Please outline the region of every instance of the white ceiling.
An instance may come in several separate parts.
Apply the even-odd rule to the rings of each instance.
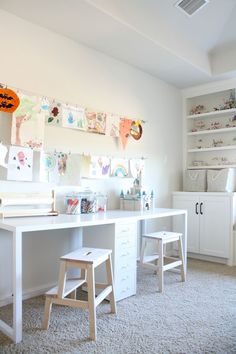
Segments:
[[[125,62],[164,80],[178,87],[182,88],[224,78],[236,77],[236,32],[235,28],[236,8],[236,0],[212,0],[192,17],[188,17],[174,6],[177,0],[19,0],[0,0],[0,8],[22,18],[70,38]]]

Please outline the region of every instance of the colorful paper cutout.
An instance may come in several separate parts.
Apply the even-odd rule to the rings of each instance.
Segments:
[[[17,108],[19,106],[20,100],[18,96],[13,90],[6,88],[0,88],[0,111],[11,113],[13,113]]]
[[[11,146],[9,150],[8,166],[7,175],[7,180],[22,181],[32,181],[33,161],[33,150],[28,148],[21,147],[15,146]]]
[[[86,130],[87,128],[87,121],[84,108],[66,105],[62,105],[62,126],[64,127],[82,130]]]
[[[120,121],[120,116],[113,114],[108,114],[106,120],[106,135],[113,137],[119,137]]]
[[[87,122],[88,126],[87,128],[88,132],[96,133],[101,134],[105,134],[106,132],[106,113],[102,112],[94,112],[87,110],[86,113]]]
[[[110,174],[110,160],[108,157],[100,156],[92,156],[91,159],[90,168],[90,172],[89,174],[91,178],[108,178]]]
[[[131,176],[134,178],[138,178],[141,174],[143,177],[145,166],[145,160],[143,159],[130,159],[130,170]]]
[[[136,120],[138,121],[133,121],[131,125],[130,131],[130,135],[136,140],[139,140],[141,138],[143,130],[142,129],[141,121],[140,121]]]
[[[121,118],[120,123],[120,137],[122,144],[123,148],[125,149],[128,137],[129,137],[130,133],[131,126],[133,121],[129,119],[125,118]]]
[[[22,94],[19,107],[17,109],[13,114],[12,120],[11,143],[13,145],[17,145],[26,147],[30,147],[34,149],[42,149],[43,145],[44,135],[44,123],[46,112],[41,109],[41,99],[35,96],[28,96]]]
[[[50,103],[48,111],[48,114],[45,120],[46,124],[48,125],[59,126],[61,125],[62,117],[62,107],[61,103],[53,101],[53,102]]]
[[[128,159],[116,159],[116,158],[111,160],[111,176],[116,177],[122,177],[120,178],[127,177],[129,174],[129,163]]]

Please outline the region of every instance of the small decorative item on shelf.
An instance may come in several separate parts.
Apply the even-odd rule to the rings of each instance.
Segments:
[[[200,114],[203,113],[205,108],[204,105],[200,105],[202,104],[195,106],[190,110],[190,115]]]
[[[198,144],[197,147],[198,149],[202,149],[203,147],[202,143],[203,143],[202,139],[198,139],[197,144]]]
[[[201,160],[193,160],[192,163],[193,166],[201,166],[205,165],[205,162]]]
[[[235,95],[234,90],[232,90],[230,91],[230,95],[229,99],[225,100],[224,101],[223,105],[219,105],[219,107],[214,107],[213,109],[214,111],[223,110],[231,109],[236,108],[236,106]]]
[[[197,121],[196,120],[195,125],[197,129],[198,130],[204,130],[204,129],[206,126],[205,122],[201,120],[202,121]]]
[[[224,143],[221,139],[217,140],[213,139],[212,147],[213,146],[214,147],[218,147],[223,146]]]
[[[212,121],[210,129],[212,130],[219,129],[221,128],[221,124],[217,121],[213,122]]]

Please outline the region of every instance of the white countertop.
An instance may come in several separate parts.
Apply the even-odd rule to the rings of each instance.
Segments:
[[[118,221],[124,222],[128,219],[137,221],[142,220],[146,220],[154,218],[165,217],[177,215],[186,214],[187,210],[159,208],[146,211],[134,211],[114,210],[110,210],[106,212],[99,212],[92,214],[84,214],[76,215],[60,214],[57,216],[46,216],[26,217],[8,218],[0,219],[0,229],[11,231],[19,231],[23,232],[32,231],[36,231],[79,227],[112,224]]]

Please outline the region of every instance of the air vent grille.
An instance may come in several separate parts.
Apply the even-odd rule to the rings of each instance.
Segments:
[[[204,7],[209,1],[210,0],[181,0],[180,2],[179,0],[175,6],[185,13],[186,15],[191,16]]]

